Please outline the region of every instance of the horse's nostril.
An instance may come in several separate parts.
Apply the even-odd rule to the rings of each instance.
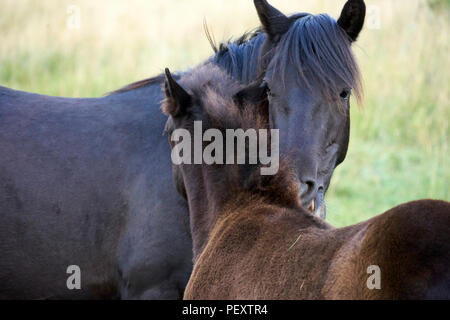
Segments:
[[[304,181],[301,183],[300,194],[301,200],[303,205],[309,205],[312,200],[316,197],[317,189],[317,185],[315,181],[311,179],[309,180]]]
[[[316,190],[316,185],[315,181],[311,180],[309,180],[304,182],[306,186],[305,194],[306,193],[314,193]]]
[[[308,189],[313,189],[315,185],[315,182],[313,181],[306,181],[306,185],[308,186]]]

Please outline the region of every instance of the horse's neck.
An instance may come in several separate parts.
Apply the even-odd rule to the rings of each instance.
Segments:
[[[209,234],[215,223],[222,208],[222,201],[227,195],[227,190],[223,188],[223,185],[211,182],[211,181],[205,172],[200,173],[201,169],[197,173],[194,178],[189,179],[185,179],[185,183],[189,206],[191,231],[193,244],[194,262],[202,251],[208,240]]]
[[[294,244],[300,234],[314,234],[332,227],[301,208],[288,208],[270,203],[266,199],[250,196],[245,196],[226,206],[218,213],[209,233],[207,241],[208,246],[225,245],[230,248],[240,248],[250,246],[256,243],[264,243],[270,240],[270,234],[276,234],[273,246],[281,245],[285,240],[290,245]]]
[[[251,39],[245,42],[240,44],[236,42],[229,43],[226,50],[217,52],[209,61],[211,61],[223,69],[233,78],[244,84],[248,84],[254,80],[259,76],[259,67],[260,51],[266,38],[265,33],[260,33]]]
[[[191,228],[193,241],[194,261],[195,262],[206,246],[219,231],[236,222],[241,220],[251,223],[257,223],[259,220],[268,218],[276,220],[285,219],[290,222],[285,223],[286,229],[297,228],[307,228],[313,226],[320,228],[324,228],[329,226],[322,225],[320,221],[304,210],[299,207],[287,207],[274,203],[273,199],[268,198],[257,193],[242,191],[231,191],[234,187],[214,184],[202,175],[200,179],[194,179],[197,187],[191,188],[188,184],[187,188],[194,192],[189,195],[189,204]]]
[[[239,209],[245,207],[253,202],[257,202],[260,196],[244,189],[242,186],[245,183],[235,176],[235,167],[227,165],[219,169],[215,170],[204,165],[200,166],[191,166],[189,171],[185,171],[183,178],[187,192],[187,197],[189,206],[191,231],[193,243],[194,262],[207,244],[211,232],[220,216],[227,214],[235,209]]]

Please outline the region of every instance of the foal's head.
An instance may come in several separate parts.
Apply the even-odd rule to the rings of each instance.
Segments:
[[[243,139],[245,146],[240,149],[235,145],[229,148],[230,139],[227,131],[242,130],[242,132],[254,131],[258,141],[255,150],[261,151],[261,130],[267,135],[267,145],[278,147],[276,143],[272,144],[273,139],[269,126],[267,95],[267,87],[258,82],[244,86],[233,80],[224,72],[213,64],[208,63],[195,69],[181,78],[178,84],[166,68],[165,97],[162,106],[163,112],[169,116],[166,127],[172,149],[172,159],[175,163],[173,169],[176,184],[191,205],[191,200],[201,196],[208,200],[208,206],[221,206],[231,199],[245,195],[260,198],[290,207],[299,206],[297,177],[286,160],[282,159],[277,174],[263,175],[261,169],[268,166],[266,162],[263,166],[260,161],[251,162],[250,157],[252,148],[249,136]],[[205,155],[212,142],[217,143],[211,154],[215,157],[213,161],[206,159]],[[185,144],[181,155],[182,161],[174,159],[174,151],[179,152],[181,144]],[[243,149],[245,154],[244,163],[239,163],[237,159]],[[278,153],[275,153],[276,158],[271,158],[279,163]],[[233,138],[231,143],[237,143],[238,139]],[[228,162],[231,153],[232,162]],[[195,139],[201,143],[196,145]]]

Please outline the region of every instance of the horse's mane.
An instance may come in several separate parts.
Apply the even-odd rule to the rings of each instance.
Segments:
[[[359,69],[350,47],[351,41],[347,34],[337,23],[335,19],[326,14],[313,15],[301,13],[290,16],[293,21],[289,30],[284,34],[276,45],[260,59],[260,50],[267,37],[261,28],[245,33],[237,39],[224,42],[217,46],[212,35],[205,26],[206,35],[215,53],[207,62],[212,62],[222,68],[233,78],[244,84],[248,84],[260,76],[261,70],[273,67],[273,75],[281,73],[283,80],[288,68],[295,68],[300,86],[306,86],[311,90],[317,90],[329,101],[336,101],[336,96],[344,89],[352,89],[355,96],[359,102],[362,96],[362,87]],[[151,84],[163,82],[163,74],[155,77],[135,82],[111,93],[111,94],[124,92],[140,88]],[[270,66],[262,65],[270,60]],[[342,88],[343,83],[347,88]]]
[[[151,85],[153,84],[160,83],[164,82],[164,78],[165,79],[163,74],[159,74],[159,75],[149,78],[137,81],[127,85],[121,88],[108,93],[106,95],[110,95],[122,93],[130,91]]]
[[[246,32],[241,36],[236,39],[232,39],[222,42],[218,45],[215,43],[214,38],[205,24],[205,34],[215,54],[205,62],[212,62],[224,69],[234,78],[245,84],[251,82],[256,77],[259,49],[265,38],[265,34],[259,28],[255,30]],[[164,83],[164,75],[160,74],[153,77],[131,83],[117,90],[110,92],[108,95],[126,92],[157,83]]]
[[[240,128],[244,130],[251,129],[269,129],[267,115],[261,112],[255,112],[257,102],[246,102],[238,105],[234,97],[244,86],[232,78],[222,69],[213,63],[207,63],[192,70],[178,80],[182,87],[192,95],[196,105],[200,106],[201,110],[195,110],[191,111],[198,116],[208,128],[214,128],[219,130],[225,135],[225,129],[236,129]],[[213,165],[220,166],[221,170],[214,170],[215,178],[231,192],[237,195],[244,193],[259,197],[271,202],[293,207],[298,205],[298,179],[288,157],[280,158],[278,174],[264,176],[260,175],[261,164],[229,165]],[[172,108],[174,101],[167,97],[162,103],[161,109],[167,115]]]
[[[260,66],[259,62],[260,54],[260,49],[266,38],[265,33],[259,28],[245,33],[235,40],[231,39],[225,42],[221,42],[219,46],[215,44],[214,39],[205,25],[205,32],[210,43],[215,53],[209,60],[225,70],[235,79],[238,79],[242,84],[247,84],[256,79],[260,72]]]

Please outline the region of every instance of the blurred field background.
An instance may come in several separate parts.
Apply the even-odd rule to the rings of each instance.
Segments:
[[[437,198],[450,200],[450,168],[449,164],[450,140],[449,120],[450,116],[449,13],[449,0],[372,0],[366,2],[369,8],[366,26],[354,48],[363,74],[366,93],[363,108],[359,110],[353,102],[350,146],[346,160],[335,172],[327,197],[329,221],[337,226],[343,226],[363,220],[405,201],[423,198]],[[126,1],[102,0],[0,0],[0,85],[45,94],[75,97],[98,96],[131,82],[155,75],[168,66],[173,70],[181,70],[194,66],[213,54],[204,34],[202,24],[205,17],[218,42],[239,36],[244,32],[258,26],[258,20],[251,0],[130,0]],[[286,13],[303,12],[319,13],[325,12],[337,18],[345,0],[271,0],[272,4]]]

